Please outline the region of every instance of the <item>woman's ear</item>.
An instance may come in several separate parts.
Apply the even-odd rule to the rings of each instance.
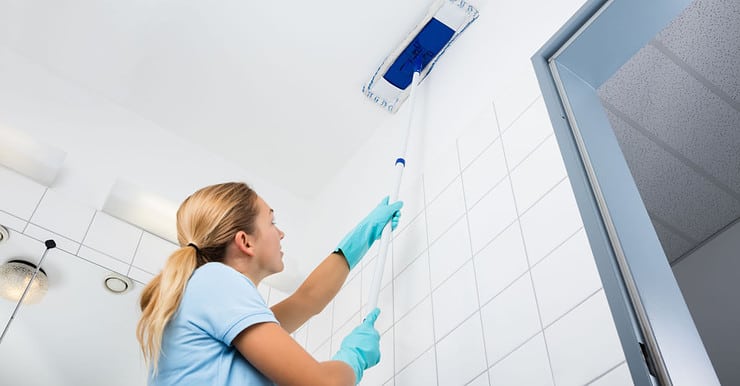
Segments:
[[[254,250],[254,238],[250,235],[243,231],[238,231],[234,237],[234,241],[236,245],[238,250],[245,254],[249,256],[254,256],[255,251]]]

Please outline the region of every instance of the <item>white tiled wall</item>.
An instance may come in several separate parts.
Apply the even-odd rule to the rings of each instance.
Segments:
[[[40,241],[54,239],[58,248],[87,261],[131,278],[141,284],[145,284],[160,270],[169,254],[175,250],[177,246],[145,231],[59,193],[52,189],[41,185],[7,168],[0,166],[0,186],[12,186],[14,189],[0,189],[0,224]]]
[[[395,232],[391,268],[385,271],[393,277],[383,294],[392,300],[381,304],[382,368],[369,370],[362,385],[569,385],[631,383],[616,332],[565,169],[543,103],[534,103],[506,130],[498,130],[493,110],[474,122],[457,141],[453,154],[445,153],[437,159],[446,161],[439,174],[434,163],[422,174],[422,189],[410,189],[402,199],[423,210]],[[318,356],[327,355],[323,343],[329,339],[332,355],[342,338],[362,319],[363,304],[375,265],[364,264],[357,267],[364,271],[349,281],[333,303],[333,310],[310,321],[307,327],[307,349]],[[485,137],[489,144],[475,142]]]

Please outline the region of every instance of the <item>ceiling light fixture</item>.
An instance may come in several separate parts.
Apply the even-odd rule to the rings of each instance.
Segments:
[[[6,334],[22,303],[34,303],[39,301],[47,291],[48,287],[48,280],[45,272],[40,268],[49,250],[56,247],[55,241],[50,239],[45,241],[45,249],[37,265],[21,260],[12,260],[0,266],[0,296],[13,301],[17,303],[0,337],[0,344]]]
[[[22,131],[0,125],[0,145],[0,163],[13,170],[46,186],[51,186],[60,172],[67,154],[60,149],[42,142]]]
[[[37,265],[23,260],[11,260],[0,266],[0,296],[6,299],[17,303],[21,298],[26,288],[30,284],[27,294],[23,300],[23,304],[34,304],[39,303],[48,290],[48,278],[45,271],[39,268],[36,275]]]
[[[150,191],[118,178],[106,199],[102,211],[172,242],[177,243],[176,214],[179,205]]]

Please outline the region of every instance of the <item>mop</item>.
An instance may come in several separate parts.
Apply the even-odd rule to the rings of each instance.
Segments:
[[[478,11],[464,0],[437,0],[431,7],[424,19],[416,26],[412,32],[383,62],[367,84],[363,86],[362,91],[370,100],[391,113],[395,113],[406,99],[410,99],[409,121],[405,133],[401,156],[396,159],[395,166],[396,175],[394,186],[390,195],[390,202],[397,201],[404,167],[409,135],[413,120],[414,92],[419,83],[424,80],[441,56],[456,38],[478,17]],[[374,274],[369,293],[368,307],[371,310],[377,307],[378,300],[388,247],[390,242],[391,228],[390,222],[383,230]]]

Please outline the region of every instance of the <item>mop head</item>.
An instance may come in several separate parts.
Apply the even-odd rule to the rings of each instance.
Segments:
[[[369,99],[393,114],[409,96],[414,72],[420,71],[418,84],[429,74],[439,58],[457,37],[478,17],[478,10],[463,0],[438,0],[433,4],[425,18],[414,29],[395,51],[390,54],[383,62],[367,84],[363,86],[362,91]]]

